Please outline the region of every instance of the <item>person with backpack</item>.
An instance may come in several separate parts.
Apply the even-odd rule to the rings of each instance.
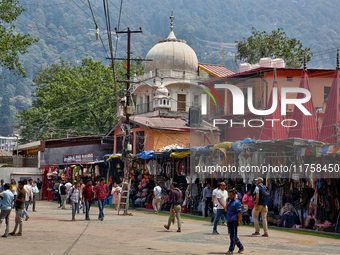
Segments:
[[[79,182],[75,182],[74,186],[70,188],[70,189],[68,193],[66,203],[68,203],[68,199],[70,199],[72,206],[72,221],[75,221],[75,217],[78,204],[80,198],[81,203],[82,201],[83,203],[83,198],[80,189],[80,184]]]
[[[256,194],[255,207],[253,211],[253,217],[255,228],[255,233],[251,234],[253,235],[260,235],[260,228],[258,218],[260,212],[261,212],[262,222],[263,227],[264,231],[263,237],[268,237],[267,215],[268,209],[267,205],[269,201],[270,197],[270,195],[266,187],[263,183],[263,178],[259,177],[259,178],[255,179],[256,183],[255,194]]]

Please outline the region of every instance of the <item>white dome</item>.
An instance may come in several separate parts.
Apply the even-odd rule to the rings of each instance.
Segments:
[[[145,71],[148,72],[156,70],[173,70],[182,71],[197,72],[198,66],[198,61],[197,56],[193,49],[183,40],[178,39],[177,40],[172,30],[167,39],[161,40],[147,53],[146,59],[149,59],[153,61],[145,61]]]
[[[153,98],[163,98],[168,97],[168,93],[169,93],[167,88],[162,84],[157,88],[157,90],[155,92],[155,97]]]

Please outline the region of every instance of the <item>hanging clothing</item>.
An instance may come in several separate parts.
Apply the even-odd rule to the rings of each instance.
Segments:
[[[156,160],[150,160],[147,164],[147,168],[149,172],[151,175],[155,175],[157,174],[158,164]]]

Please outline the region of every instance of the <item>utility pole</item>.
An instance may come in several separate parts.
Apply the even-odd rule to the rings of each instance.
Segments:
[[[142,29],[135,31],[130,30],[129,26],[126,31],[117,31],[117,28],[115,28],[116,32],[116,34],[121,34],[126,33],[127,35],[127,70],[126,79],[127,77],[126,84],[126,101],[124,107],[124,113],[126,118],[125,125],[126,123],[126,128],[125,130],[126,134],[124,142],[124,149],[123,153],[124,165],[124,179],[127,180],[129,179],[128,160],[129,159],[128,154],[128,150],[130,135],[130,120],[129,118],[131,113],[129,109],[130,103],[130,99],[131,95],[130,90],[130,85],[133,81],[130,80],[131,76],[130,71],[131,62],[130,64],[131,58],[131,34],[134,33],[142,33]]]

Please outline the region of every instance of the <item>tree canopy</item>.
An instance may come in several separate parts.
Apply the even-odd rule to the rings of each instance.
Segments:
[[[25,34],[23,35],[14,31],[15,29],[14,23],[18,17],[24,10],[19,4],[18,0],[2,0],[0,3],[0,66],[6,67],[8,69],[13,72],[13,74],[17,75],[21,74],[21,75],[25,76],[25,72],[19,59],[19,54],[24,54],[28,52],[27,47],[33,43],[38,41],[38,39],[34,39],[30,37],[30,34]]]
[[[235,56],[235,61],[242,61],[254,64],[259,62],[260,58],[268,57],[273,59],[274,58],[280,58],[284,59],[287,67],[294,68],[301,68],[303,65],[305,55],[310,62],[312,54],[310,48],[303,48],[301,41],[294,38],[289,38],[283,30],[282,28],[279,28],[270,32],[269,34],[265,31],[260,32],[253,27],[252,30],[252,35],[247,38],[243,37],[243,41],[236,41],[237,45],[237,53]]]
[[[22,142],[28,142],[34,140],[38,140],[49,139],[51,136],[55,138],[64,138],[70,136],[78,136],[102,134],[108,132],[117,121],[117,112],[114,93],[114,84],[113,73],[111,67],[105,66],[99,61],[95,61],[91,58],[84,58],[79,66],[74,65],[70,62],[60,59],[60,63],[49,66],[43,69],[38,70],[31,86],[35,88],[31,107],[18,113],[17,120],[21,129]],[[115,66],[116,80],[125,80],[126,68],[124,62],[117,62]],[[132,65],[131,72],[139,75],[143,73],[142,65],[140,61],[134,61]],[[117,83],[118,96],[122,97],[125,83],[121,84]]]

